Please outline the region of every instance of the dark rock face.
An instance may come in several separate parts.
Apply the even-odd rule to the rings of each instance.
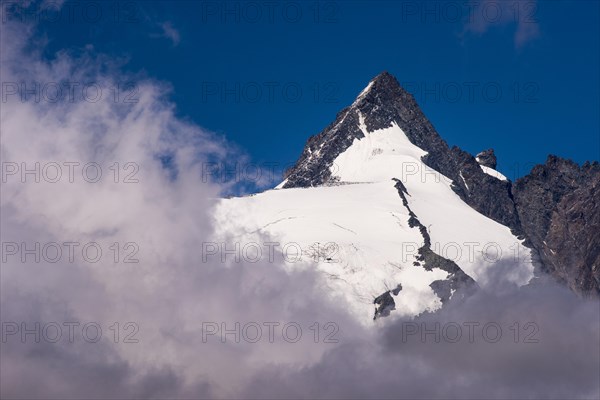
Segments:
[[[411,210],[406,196],[410,196],[402,181],[395,179],[395,186],[402,202],[409,214],[409,219],[408,223],[411,228],[417,227],[422,235],[424,243],[422,247],[418,249],[418,255],[413,265],[420,266],[426,270],[430,271],[434,268],[438,268],[449,273],[447,279],[434,281],[430,285],[443,304],[454,298],[464,298],[474,291],[477,286],[476,282],[470,277],[454,262],[436,254],[431,248],[431,239],[426,227],[421,223],[415,213]],[[399,284],[396,289],[392,291],[388,291],[375,298],[374,304],[378,305],[375,310],[374,319],[389,315],[390,311],[395,310],[395,302],[391,294],[397,295],[402,288]]]
[[[392,296],[392,292],[396,296],[402,290],[402,286],[398,284],[397,288],[391,291],[387,291],[379,296],[375,298],[373,303],[378,306],[375,309],[374,317],[373,318],[374,320],[380,317],[388,316],[391,311],[395,310],[395,302]]]
[[[394,77],[385,72],[372,80],[368,89],[361,93],[352,105],[339,112],[335,121],[317,135],[309,139],[299,160],[287,173],[284,188],[317,186],[330,183],[335,180],[331,170],[334,160],[351,145],[354,140],[365,137],[359,126],[361,114],[368,132],[389,127],[395,123],[403,130],[410,142],[429,153],[421,160],[428,166],[452,181],[452,188],[458,196],[478,212],[508,227],[536,253],[541,268],[582,295],[600,295],[599,275],[600,229],[598,205],[598,184],[600,169],[597,162],[580,167],[572,162],[551,155],[545,164],[534,167],[530,174],[514,183],[500,180],[483,172],[480,165],[496,169],[496,157],[492,149],[481,152],[475,157],[455,146],[451,148],[439,135],[420,109],[412,95],[402,88]],[[424,246],[420,258],[414,263],[426,268],[435,266],[453,271],[453,266]],[[434,289],[443,300],[446,296],[448,283],[439,283]],[[407,193],[399,188],[401,196]],[[411,221],[418,224],[416,216]],[[456,280],[460,281],[462,277],[457,275]]]
[[[365,136],[360,129],[358,115],[349,108],[347,108],[338,113],[336,120],[318,135],[310,137],[307,142],[303,152],[294,166],[286,172],[285,177],[287,181],[283,188],[317,186],[325,184],[330,180],[331,176],[330,168],[335,158],[349,147],[355,138],[361,138]]]
[[[592,184],[585,184],[563,198],[554,212],[546,242],[549,250],[554,252],[546,256],[551,259],[554,269],[553,274],[563,281],[573,290],[585,295],[600,295],[600,181],[597,175]]]
[[[453,189],[470,206],[482,214],[512,229],[517,236],[521,233],[519,219],[512,197],[510,181],[503,181],[484,173],[474,156],[455,146],[450,151],[450,156],[438,155],[437,159],[425,160],[433,168],[437,167],[447,172],[439,171],[453,180],[454,184]],[[439,161],[446,159],[443,164]]]
[[[592,164],[588,163],[581,167],[571,161],[554,156],[549,156],[545,164],[535,166],[528,176],[518,179],[513,188],[513,194],[523,230],[529,243],[537,252],[543,269],[578,293],[587,296],[600,296],[600,166],[596,161]]]
[[[434,268],[439,268],[449,273],[448,279],[435,281],[430,286],[442,301],[442,303],[446,303],[451,297],[453,291],[457,291],[460,296],[465,296],[473,290],[477,285],[475,281],[470,277],[454,262],[436,254],[431,248],[431,239],[426,227],[422,224],[414,213],[410,208],[406,196],[411,196],[404,185],[400,180],[396,180],[395,186],[402,200],[403,204],[409,212],[409,227],[418,227],[424,240],[424,245],[418,249],[419,255],[417,259],[418,263],[425,269],[430,271]]]
[[[476,159],[480,165],[481,165],[494,169],[496,169],[497,164],[497,160],[493,149],[489,149],[479,153],[476,155]]]

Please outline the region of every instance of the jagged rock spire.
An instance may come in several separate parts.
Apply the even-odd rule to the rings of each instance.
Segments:
[[[477,162],[481,165],[494,169],[496,169],[497,165],[497,160],[493,149],[488,149],[477,154],[476,157]]]

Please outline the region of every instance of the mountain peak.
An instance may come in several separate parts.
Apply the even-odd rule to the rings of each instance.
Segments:
[[[373,102],[373,100],[380,99],[379,103],[391,104],[390,101],[394,98],[409,94],[401,86],[395,77],[386,71],[383,71],[371,80],[358,96],[353,105],[359,103],[364,99],[368,99],[369,102]]]
[[[368,133],[391,127],[397,125],[407,137],[411,143],[428,152],[443,153],[448,151],[448,146],[440,137],[420,109],[413,96],[401,86],[395,77],[388,72],[384,71],[372,79],[350,106],[339,112],[335,120],[318,135],[310,137],[302,154],[294,166],[287,171],[282,187],[301,187],[318,186],[327,182],[331,177],[331,167],[335,158],[349,147],[355,139],[361,140]]]
[[[371,80],[371,81],[375,86],[380,87],[399,87],[400,85],[396,78],[393,75],[386,71],[383,71]]]

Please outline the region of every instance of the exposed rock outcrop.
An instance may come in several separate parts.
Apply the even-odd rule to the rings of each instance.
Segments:
[[[481,165],[494,169],[496,169],[497,165],[497,160],[493,149],[488,149],[477,154],[476,157],[477,162]]]
[[[400,284],[393,290],[389,290],[385,292],[379,296],[375,298],[373,303],[376,305],[375,311],[373,319],[375,320],[379,317],[384,317],[389,315],[391,311],[395,310],[395,302],[392,295],[397,296],[402,289],[402,287]]]
[[[403,204],[409,212],[409,220],[408,222],[410,227],[418,227],[423,237],[424,243],[418,250],[417,262],[425,269],[430,271],[434,268],[438,268],[449,273],[448,278],[432,282],[430,286],[438,296],[444,304],[452,297],[454,292],[458,292],[459,297],[464,297],[473,290],[477,286],[476,282],[463,271],[456,263],[437,254],[431,248],[431,239],[426,227],[421,223],[416,215],[410,208],[406,197],[409,193],[404,185],[401,181],[396,179],[395,186],[402,200]]]
[[[574,162],[550,155],[545,164],[535,166],[529,174],[517,180],[512,191],[519,214],[522,228],[530,245],[537,250],[543,270],[568,286],[579,294],[596,296],[600,295],[600,166],[597,162],[585,164],[581,167]]]

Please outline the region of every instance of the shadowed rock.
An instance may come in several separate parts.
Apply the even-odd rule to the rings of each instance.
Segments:
[[[493,149],[488,149],[477,154],[476,157],[477,162],[481,165],[494,169],[496,169],[497,164],[497,160]]]

